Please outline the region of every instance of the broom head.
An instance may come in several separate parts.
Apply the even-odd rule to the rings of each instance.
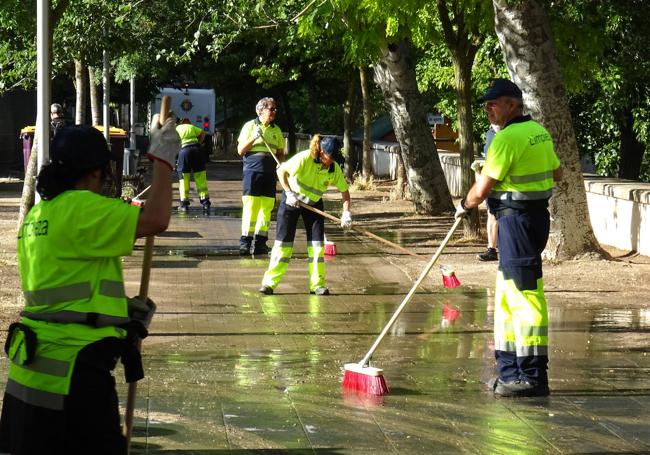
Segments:
[[[345,371],[342,386],[345,389],[372,395],[380,396],[388,394],[389,390],[383,375],[383,370],[378,368],[361,366],[357,363],[349,363],[344,366]]]
[[[336,247],[335,243],[330,241],[326,241],[324,247],[324,255],[335,256],[337,253]]]
[[[442,273],[443,285],[446,288],[452,289],[457,287],[461,284],[459,280],[456,276],[453,268],[447,266],[441,265],[440,268]]]

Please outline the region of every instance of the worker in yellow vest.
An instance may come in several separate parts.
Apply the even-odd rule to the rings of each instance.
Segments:
[[[460,202],[456,212],[456,218],[464,218],[470,209],[476,207],[487,198],[488,209],[495,215],[498,224],[497,243],[499,250],[495,296],[494,339],[498,375],[489,385],[497,397],[547,396],[550,392],[548,384],[548,311],[544,293],[541,255],[549,238],[550,222],[548,204],[556,181],[560,180],[562,174],[559,160],[554,150],[552,138],[544,127],[523,113],[523,98],[520,88],[510,80],[499,78],[492,81],[482,100],[490,123],[501,128],[491,142],[479,179]]]
[[[25,304],[20,321],[9,326],[5,350],[10,363],[0,420],[0,452],[15,454],[127,454],[126,438],[122,435],[115,381],[111,373],[119,357],[122,361],[127,382],[142,379],[143,371],[140,356],[135,346],[137,339],[145,337],[155,307],[151,301],[143,302],[125,297],[121,257],[132,253],[135,239],[164,231],[169,224],[173,162],[180,145],[174,118],[169,118],[160,128],[156,114],[151,129],[151,143],[148,155],[153,160],[153,180],[144,209],[99,194],[110,172],[110,161],[114,159],[103,136],[97,129],[87,126],[70,126],[59,131],[51,143],[51,162],[39,172],[36,186],[42,200],[29,211],[19,231],[17,243],[18,262]]]
[[[243,159],[242,231],[240,239],[240,255],[264,255],[268,253],[267,241],[272,209],[274,208],[277,182],[276,171],[276,161],[270,153],[275,154],[278,160],[282,161],[284,154],[285,140],[281,130],[275,123],[277,108],[274,98],[265,97],[259,100],[256,106],[256,112],[258,117],[248,122],[243,126],[238,139],[238,153]]]
[[[176,128],[181,140],[181,147],[178,158],[177,169],[179,180],[179,187],[180,203],[178,209],[180,211],[187,211],[190,205],[189,192],[190,194],[190,180],[193,175],[202,208],[205,212],[209,212],[211,205],[207,184],[206,167],[206,163],[201,151],[201,143],[203,143],[205,136],[205,132],[200,128],[191,124],[190,119],[184,118]]]
[[[323,217],[301,206],[300,203],[312,206],[322,211],[324,207],[322,197],[330,186],[334,186],[341,192],[343,209],[341,219],[341,228],[350,228],[352,224],[350,209],[351,201],[347,183],[340,167],[334,158],[340,153],[341,143],[336,137],[325,137],[315,134],[310,143],[310,149],[297,154],[278,168],[277,173],[281,184],[284,189],[277,215],[276,238],[271,254],[270,262],[259,289],[262,294],[271,295],[287,271],[294,248],[294,241],[298,220],[302,216],[307,238],[307,250],[309,258],[309,290],[312,295],[329,295],[330,291],[326,284],[324,256],[324,221]]]

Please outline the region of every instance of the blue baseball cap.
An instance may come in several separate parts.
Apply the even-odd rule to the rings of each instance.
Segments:
[[[336,137],[332,136],[328,136],[321,139],[320,143],[320,147],[321,151],[330,156],[334,156],[340,151],[342,146],[341,141]]]
[[[522,92],[518,86],[510,80],[502,78],[497,78],[492,80],[484,96],[478,99],[482,102],[496,99],[500,97],[505,96],[520,99],[522,99]]]

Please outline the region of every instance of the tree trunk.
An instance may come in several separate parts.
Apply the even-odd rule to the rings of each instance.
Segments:
[[[94,68],[88,65],[88,71],[89,93],[92,116],[92,126],[100,125],[102,122],[101,109],[100,111],[101,104],[99,100],[98,86],[94,74]]]
[[[616,117],[621,133],[618,177],[631,180],[638,180],[645,151],[644,145],[639,141],[633,128],[634,124],[634,118],[631,110],[628,106],[620,110]]]
[[[466,195],[475,181],[474,174],[470,167],[474,159],[474,141],[472,103],[472,69],[476,53],[482,41],[478,30],[472,30],[466,22],[464,13],[450,15],[447,5],[447,0],[437,0],[437,6],[446,44],[450,52],[453,64],[455,81],[455,89],[459,129],[461,180],[461,194]],[[469,215],[463,222],[465,238],[478,238],[480,234],[480,221],[477,207],[470,211]]]
[[[359,70],[363,110],[363,135],[362,158],[362,175],[367,181],[372,175],[372,162],[370,130],[371,130],[371,111],[368,88],[368,84],[366,68],[360,65]]]
[[[74,60],[75,68],[75,83],[76,97],[75,120],[75,125],[84,124],[86,115],[86,76],[85,78],[86,68],[82,61],[76,59]]]
[[[286,119],[288,138],[287,144],[288,146],[285,150],[288,156],[293,156],[296,152],[296,137],[295,126],[293,117],[292,112],[289,101],[289,97],[286,90],[282,89],[280,93],[280,98],[282,101],[284,118]]]
[[[343,121],[344,125],[343,142],[343,154],[346,159],[345,170],[346,179],[351,182],[354,180],[354,171],[356,168],[357,162],[356,155],[353,151],[351,138],[354,116],[354,108],[357,96],[356,83],[356,78],[352,77],[348,82],[347,93],[343,108]]]
[[[18,227],[22,226],[25,217],[29,211],[33,206],[35,202],[35,186],[37,174],[38,160],[38,148],[39,136],[35,131],[30,156],[25,174],[21,198],[18,222]]]
[[[309,103],[310,121],[310,125],[312,134],[320,133],[321,131],[320,119],[319,110],[319,104],[318,91],[314,81],[310,80],[308,83]]]
[[[571,258],[587,252],[600,251],[590,223],[586,196],[576,141],[549,19],[542,7],[535,0],[524,0],[513,6],[508,6],[509,0],[493,0],[495,11],[495,27],[509,72],[513,80],[522,90],[527,112],[547,128],[553,139],[556,152],[562,164],[564,174],[563,179],[557,186],[551,201],[551,233],[544,255],[548,259],[560,259]]]
[[[471,56],[465,55],[457,55],[452,58],[454,65],[458,116],[460,148],[461,182],[461,194],[466,195],[475,181],[474,174],[470,166],[474,159],[474,138],[471,103],[472,102],[471,77],[471,70],[474,58],[474,51]],[[480,223],[478,210],[477,208],[470,211],[469,215],[464,222],[464,236],[470,238],[478,238],[480,235]]]
[[[406,187],[408,183],[407,178],[406,171],[402,155],[401,150],[398,150],[397,155],[397,160],[398,164],[397,169],[397,177],[395,187],[395,200],[401,200],[405,199],[406,195]]]
[[[374,79],[382,90],[386,103],[390,108],[391,119],[401,150],[408,178],[410,192],[416,211],[421,214],[436,215],[453,211],[452,200],[432,136],[426,121],[426,108],[418,91],[414,64],[409,55],[410,44],[403,40],[383,48],[380,63],[374,66]]]

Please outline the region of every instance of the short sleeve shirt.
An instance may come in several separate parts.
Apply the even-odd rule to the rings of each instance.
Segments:
[[[323,169],[321,163],[313,159],[310,154],[309,150],[297,154],[281,166],[288,171],[289,177],[289,181],[291,188],[302,196],[308,198],[311,203],[316,203],[321,199],[324,192],[331,186],[336,187],[339,191],[343,192],[348,190],[348,185],[341,169],[338,163],[334,162],[327,168]]]
[[[276,162],[274,158],[268,154],[268,150],[262,138],[258,138],[253,144],[250,150],[244,155],[244,171],[275,173],[276,167]],[[264,139],[274,153],[285,148],[285,139],[281,130],[278,126],[273,123],[266,126],[256,119],[247,122],[242,128],[238,140],[239,143],[247,142],[252,138],[255,127],[259,125],[262,130]]]

